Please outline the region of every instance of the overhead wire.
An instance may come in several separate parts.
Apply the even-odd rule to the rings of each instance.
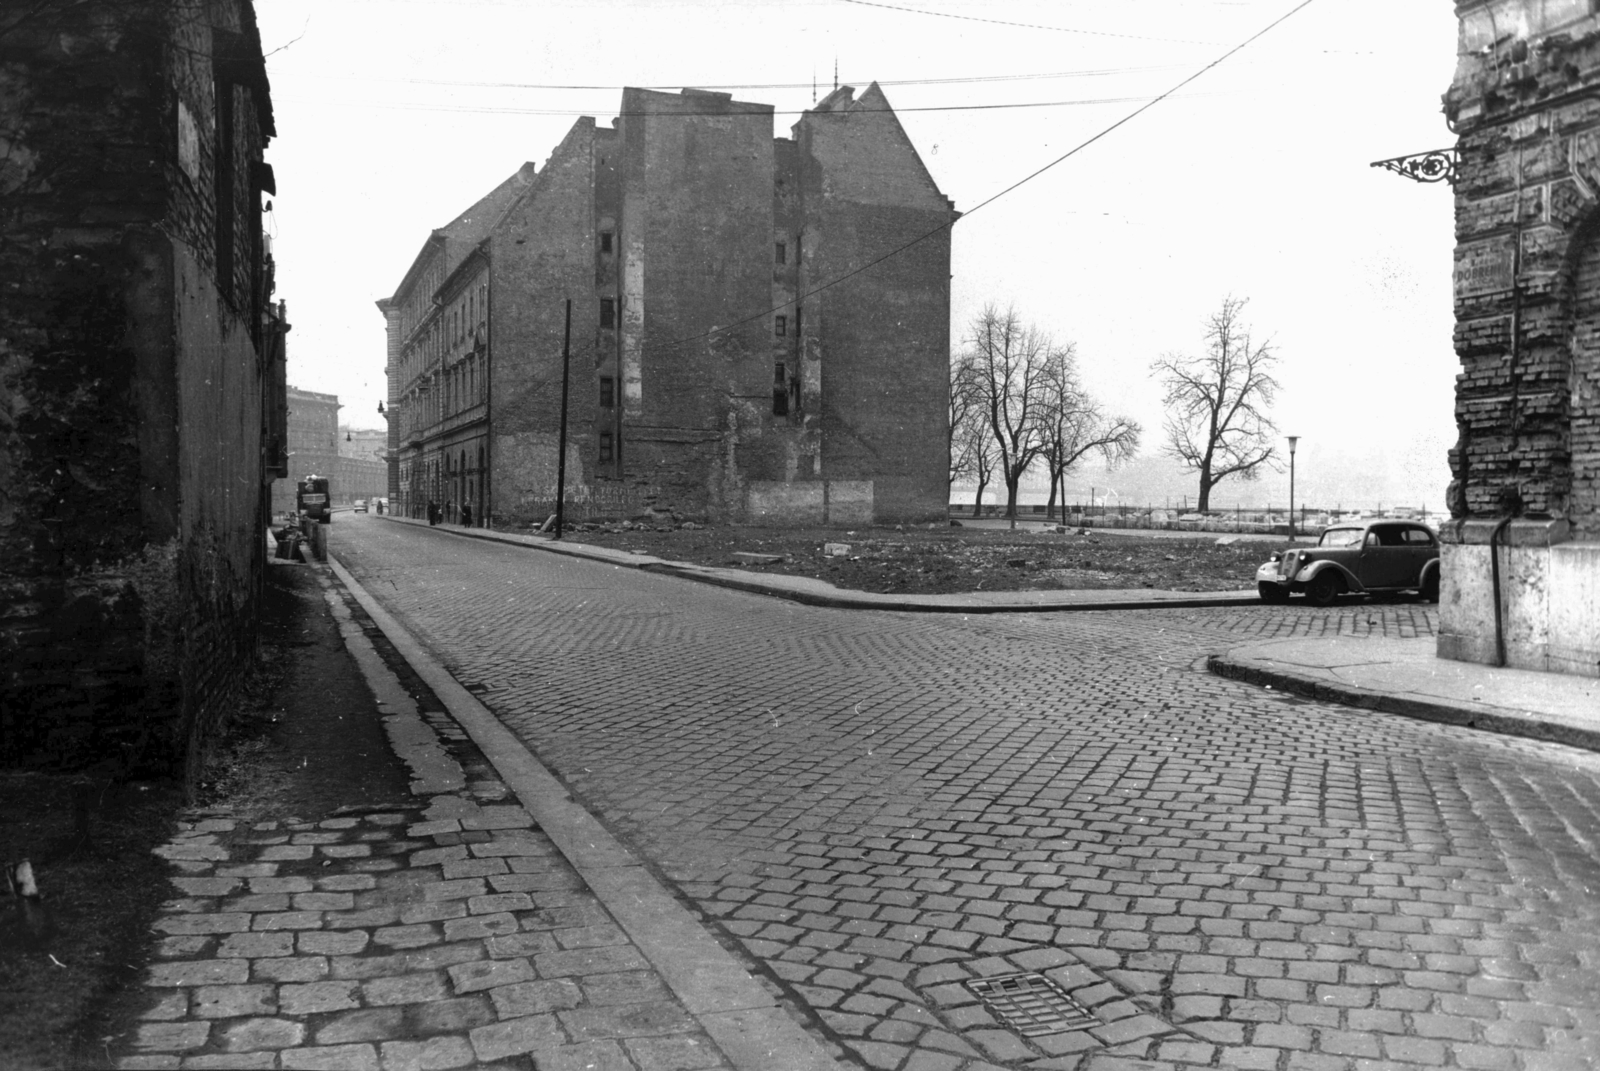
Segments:
[[[930,10],[883,2],[879,0],[841,0],[841,2],[861,6],[873,7],[929,16],[1014,27],[1111,38],[1185,44],[1214,45],[1220,42],[1157,37],[1019,22]]]
[[[1302,0],[1296,6],[1178,83],[1044,165],[975,205],[957,218],[966,218],[1057,166],[1102,139],[1221,64],[1310,5],[1315,0]],[[667,343],[667,347],[680,347],[766,317],[859,275],[892,258],[953,227],[956,219],[952,218],[927,232],[848,272],[808,290],[792,299],[750,316],[710,330]]]

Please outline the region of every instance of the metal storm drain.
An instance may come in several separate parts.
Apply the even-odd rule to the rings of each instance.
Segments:
[[[1016,974],[989,978],[967,980],[964,984],[1008,1025],[1024,1036],[1031,1037],[1084,1029],[1100,1022],[1089,1011],[1044,976],[1036,974]]]

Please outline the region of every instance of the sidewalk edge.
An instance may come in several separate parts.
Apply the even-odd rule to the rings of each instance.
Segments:
[[[739,1071],[765,1071],[777,1065],[795,1071],[839,1071],[840,1065],[776,1000],[633,855],[570,795],[565,785],[506,727],[468,691],[330,553],[327,565],[472,739],[537,822],[682,1003]]]
[[[1259,605],[1259,597],[1252,593],[1233,597],[1105,600],[1050,605],[1011,603],[950,604],[946,605],[919,603],[839,589],[836,595],[794,590],[752,579],[706,572],[707,567],[642,554],[636,561],[621,560],[608,555],[586,553],[585,544],[561,544],[554,541],[532,541],[487,529],[433,528],[443,534],[565,555],[620,567],[641,570],[723,588],[772,597],[823,608],[919,613],[979,615],[1006,613],[1047,613],[1157,609],[1221,608]],[[405,518],[384,518],[397,523],[409,523]]]
[[[1566,724],[1525,713],[1508,711],[1497,707],[1475,706],[1398,695],[1332,682],[1307,675],[1213,654],[1205,659],[1206,670],[1213,675],[1242,682],[1266,686],[1308,698],[1416,719],[1600,752],[1600,730]]]

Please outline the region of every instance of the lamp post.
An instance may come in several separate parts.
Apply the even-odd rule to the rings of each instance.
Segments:
[[[1289,538],[1292,543],[1295,539],[1295,458],[1298,436],[1288,436],[1290,460],[1290,500],[1289,523]]]

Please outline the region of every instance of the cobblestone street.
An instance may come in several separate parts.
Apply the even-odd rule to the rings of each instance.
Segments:
[[[330,551],[722,936],[861,1066],[912,1071],[1145,1066],[1338,1069],[1397,1067],[1572,1069],[1600,1067],[1600,755],[1295,699],[1206,675],[1197,664],[1232,644],[1266,636],[1431,634],[1436,614],[1421,604],[1163,610],[961,617],[820,609],[364,517],[334,525]],[[1072,1027],[1034,1032],[1003,1019],[984,980],[1043,976],[1000,984],[1001,998],[1031,984]]]

